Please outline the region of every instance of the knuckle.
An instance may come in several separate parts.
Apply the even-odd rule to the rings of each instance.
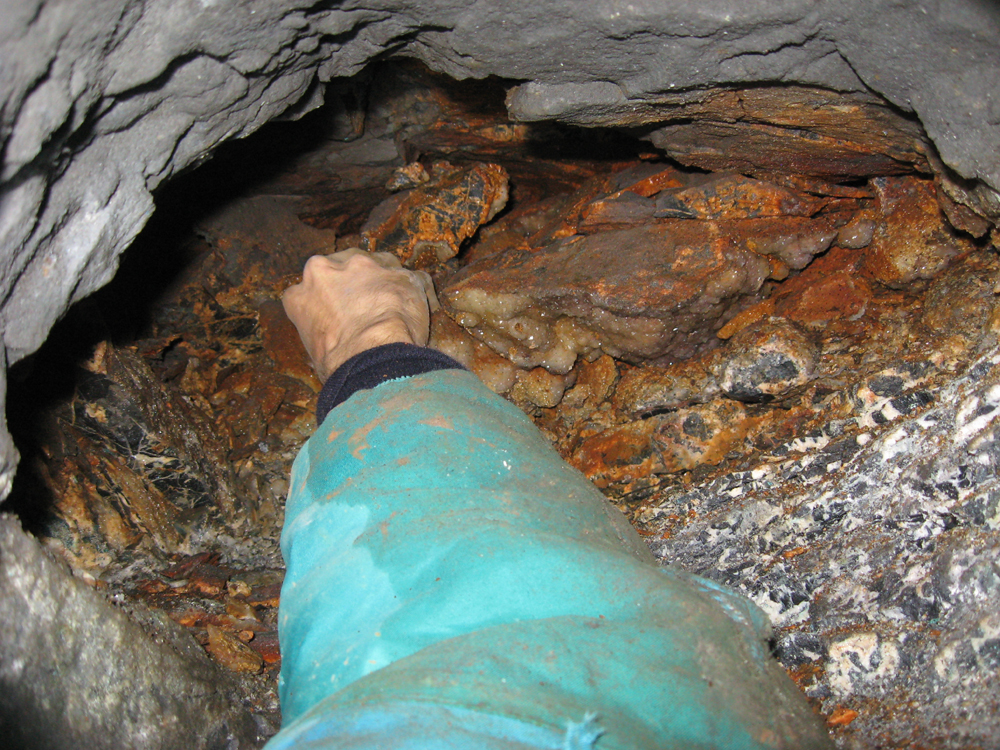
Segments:
[[[329,268],[329,262],[324,256],[314,255],[309,258],[304,265],[303,274],[303,278],[316,275]]]

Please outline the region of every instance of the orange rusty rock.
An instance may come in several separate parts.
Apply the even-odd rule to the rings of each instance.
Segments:
[[[152,595],[161,593],[172,590],[170,586],[162,581],[151,579],[147,579],[137,582],[136,587],[138,591],[145,595]]]
[[[614,195],[594,201],[583,208],[577,228],[580,233],[586,234],[613,229],[620,229],[654,220],[658,208],[654,201],[626,190]]]
[[[832,727],[835,726],[847,726],[857,718],[860,714],[855,710],[844,707],[837,707],[827,718],[827,724]]]
[[[213,625],[208,625],[206,628],[208,639],[206,650],[219,664],[231,671],[246,673],[258,673],[264,664],[261,655],[246,645],[237,637]]]
[[[249,604],[256,606],[272,608],[278,607],[279,603],[281,587],[281,583],[276,583],[254,588],[247,600]]]
[[[717,464],[744,439],[751,425],[744,408],[740,403],[723,400],[712,404],[695,406],[656,417],[657,427],[652,436],[653,444],[660,454],[662,463],[667,473],[689,471],[698,466]]]
[[[932,279],[954,259],[973,251],[975,247],[971,240],[956,233],[947,223],[941,209],[932,180],[913,177],[887,178],[873,179],[881,211],[871,243],[864,252],[862,269],[874,279],[890,288],[903,289],[914,283]]]
[[[690,357],[714,345],[718,322],[729,310],[751,302],[770,271],[766,260],[742,246],[746,243],[727,224],[677,220],[559,240],[535,252],[495,255],[462,270],[440,296],[453,318],[498,353],[525,369],[541,365],[556,373],[567,373],[579,355],[591,356],[597,351],[630,361]]]
[[[681,188],[684,184],[683,173],[673,167],[667,167],[628,185],[615,194],[611,196],[613,198],[625,192],[630,192],[643,197],[651,197],[666,189],[673,188]]]
[[[390,252],[396,255],[405,266],[411,268],[430,268],[456,255],[464,241],[470,238],[481,225],[489,221],[505,206],[508,197],[507,172],[496,164],[477,164],[445,177],[439,182],[396,195],[374,211],[362,231],[362,248],[370,252]]]
[[[569,407],[583,407],[592,412],[608,400],[614,388],[619,376],[618,369],[613,358],[603,355],[593,362],[585,362],[577,366],[578,375],[572,388],[564,395],[563,404]]]
[[[617,485],[616,490],[630,491],[637,482],[666,471],[659,453],[653,445],[652,439],[659,424],[656,418],[629,423],[600,433],[583,441],[568,461],[583,473],[599,488],[608,489],[613,485]]]
[[[249,647],[259,654],[266,665],[279,664],[281,659],[278,632],[269,631],[256,633],[254,638],[248,643]]]
[[[218,566],[207,563],[201,563],[192,570],[189,576],[189,587],[207,596],[218,596],[224,592],[230,575],[228,571]]]
[[[789,277],[791,269],[782,259],[771,256],[768,260],[770,268],[770,272],[769,277],[776,281],[782,281]]]
[[[805,325],[819,324],[840,319],[854,319],[864,315],[873,301],[873,290],[870,283],[855,270],[860,257],[855,250],[835,247],[825,255],[815,261],[800,274],[782,283],[773,296],[775,307],[774,314]]]
[[[839,209],[854,208],[853,202],[848,205],[828,197],[820,197],[769,182],[736,174],[714,173],[707,175],[698,175],[689,179],[688,185],[676,190],[665,190],[657,196],[656,203],[659,216],[673,218],[708,219],[744,219],[783,216],[811,217],[836,201]]]
[[[235,617],[229,614],[210,615],[205,622],[210,623],[232,633],[237,633],[246,632],[255,633],[259,630],[266,629],[266,626],[259,620],[248,618]]]
[[[426,183],[430,180],[430,176],[423,164],[418,161],[414,161],[395,170],[386,184],[386,189],[391,192],[418,187]]]
[[[655,100],[648,100],[630,118],[620,117],[615,124],[642,124],[671,121],[675,122],[650,133],[649,140],[680,163],[712,171],[727,171],[759,175],[780,173],[804,175],[837,182],[852,178],[899,174],[917,170],[928,171],[926,138],[919,125],[883,106],[854,95],[801,86],[775,86],[750,89],[701,91],[662,95]]]
[[[590,204],[613,189],[613,180],[611,175],[603,174],[588,179],[575,191],[570,196],[559,196],[542,203],[534,216],[541,219],[540,225],[527,237],[527,243],[533,250],[543,247],[556,240],[571,237],[579,232],[582,215]]]
[[[321,386],[313,371],[309,358],[302,344],[296,328],[287,317],[279,300],[267,300],[258,307],[258,316],[264,348],[279,370],[301,381],[317,392]]]
[[[170,618],[179,624],[185,627],[194,627],[205,621],[208,616],[206,612],[199,610],[188,609],[181,612],[169,613]]]
[[[701,405],[621,425],[584,439],[570,457],[569,462],[581,471],[600,488],[615,496],[622,496],[656,483],[656,475],[689,471],[698,466],[718,464],[745,437],[753,424],[742,404],[730,401],[722,401],[709,405]]]
[[[616,228],[622,228],[652,220],[658,207],[651,197],[668,188],[682,188],[690,178],[674,168],[642,164],[614,175],[615,185],[609,185],[607,180],[590,181],[590,189],[604,188],[612,191],[593,198],[579,208],[579,217],[576,223],[576,230],[584,234]],[[572,224],[576,212],[571,212],[563,218],[569,228]],[[582,198],[586,197],[586,192],[582,190],[577,193]]]
[[[798,685],[800,689],[804,690],[813,685],[822,674],[822,666],[815,662],[807,662],[788,670],[788,673],[792,680]]]

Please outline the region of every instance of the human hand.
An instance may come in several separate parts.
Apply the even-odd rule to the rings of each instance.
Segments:
[[[433,287],[428,276],[403,269],[395,257],[387,253],[367,253],[358,249],[350,249],[325,256],[313,256],[306,262],[301,282],[285,290],[282,301],[286,314],[296,327],[319,378],[324,381],[346,360],[358,353],[383,344],[401,342],[426,345],[429,335],[429,298],[433,300]]]

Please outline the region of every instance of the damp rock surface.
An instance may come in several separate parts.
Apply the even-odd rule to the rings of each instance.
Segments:
[[[276,727],[274,690],[280,659],[275,630],[282,572],[276,545],[291,459],[312,430],[317,384],[278,299],[310,253],[357,247],[367,226],[393,218],[403,247],[428,227],[391,213],[392,190],[422,190],[420,208],[457,204],[422,177],[445,159],[462,171],[476,164],[497,164],[508,175],[506,207],[462,240],[443,223],[436,238],[457,245],[458,253],[429,267],[447,308],[434,314],[431,340],[528,413],[555,447],[624,510],[664,561],[728,581],[762,604],[778,627],[777,656],[812,701],[840,747],[993,747],[991,678],[995,673],[991,601],[997,529],[991,502],[1000,270],[993,234],[960,209],[954,195],[983,208],[977,186],[902,158],[887,163],[903,215],[929,216],[948,230],[927,199],[934,195],[965,248],[938,256],[925,275],[902,283],[879,277],[870,261],[890,220],[878,180],[763,172],[736,159],[711,175],[670,162],[647,142],[555,126],[506,122],[501,84],[451,81],[409,65],[380,68],[360,105],[361,80],[336,90],[343,117],[320,112],[226,153],[178,186],[193,209],[156,217],[142,239],[161,252],[127,257],[126,273],[57,329],[57,338],[19,370],[12,405],[53,372],[52,351],[84,368],[37,410],[12,409],[34,479],[27,499],[50,498],[31,519],[47,547],[68,561],[78,577],[129,602],[142,602],[183,628],[224,685],[237,684],[253,721]],[[655,303],[676,280],[673,265],[661,262],[638,289],[616,267],[642,272],[651,247],[629,243],[577,267],[572,247],[599,248],[621,236],[662,237],[672,232],[693,238],[681,268],[706,284],[678,302],[703,316],[690,359],[649,357],[640,336],[631,355],[612,355],[588,339],[622,311],[659,321]],[[481,302],[524,304],[520,322],[528,334],[583,344],[550,369],[482,330],[460,309],[447,306],[447,291],[487,275],[496,284]],[[727,371],[750,373],[752,386],[776,385],[775,398],[738,400],[726,395]],[[150,294],[151,270],[140,258],[186,260]],[[759,368],[758,333],[765,339],[791,368]],[[760,271],[746,293],[732,267],[745,261]],[[550,266],[561,272],[540,286],[518,269]],[[129,296],[156,297],[133,328]],[[820,136],[808,152],[844,154],[834,139]],[[559,248],[565,264],[532,261]],[[100,322],[130,323],[114,333]]]
[[[297,117],[322,103],[327,82],[341,110],[332,116],[336,137],[353,138],[361,127],[356,91],[339,80],[360,73],[374,58],[411,57],[455,78],[496,76],[520,83],[508,101],[513,119],[645,126],[659,149],[713,169],[724,150],[771,155],[751,167],[772,170],[784,154],[795,153],[803,172],[831,176],[839,163],[886,174],[924,155],[906,143],[923,128],[949,172],[950,191],[982,218],[1000,215],[1000,129],[995,116],[995,83],[1000,65],[1000,19],[993,3],[959,0],[936,5],[933,14],[915,0],[809,3],[630,4],[508,3],[501,6],[423,3],[417,8],[385,0],[334,8],[305,8],[289,0],[253,6],[230,1],[206,4],[168,2],[105,4],[38,1],[10,8],[0,40],[0,57],[14,62],[3,71],[0,137],[3,141],[0,310],[7,359],[13,363],[36,350],[69,304],[85,297],[111,279],[121,254],[151,216],[157,187],[208,156],[224,141],[248,135],[270,119]],[[770,103],[755,95],[756,84],[777,82],[821,89]],[[744,110],[739,117],[693,116],[685,107],[712,111],[715,86],[730,88],[728,106]],[[4,436],[1,495],[8,491],[17,454]],[[857,100],[830,121],[829,91],[856,94]],[[816,152],[803,146],[803,133],[837,157],[818,165]],[[854,138],[838,117],[885,136]],[[884,101],[903,112],[903,119],[885,112]],[[787,111],[806,119],[783,120]]]
[[[558,218],[534,233],[520,236],[514,218],[497,223],[497,231],[508,231],[513,239],[503,251],[469,262],[442,288],[442,299],[450,315],[471,334],[520,367],[543,367],[558,375],[570,372],[578,357],[592,359],[602,353],[632,362],[684,360],[705,352],[717,343],[716,332],[741,311],[760,300],[758,293],[768,278],[785,278],[792,269],[800,270],[834,241],[840,228],[853,220],[857,199],[816,195],[724,172],[708,179],[650,163],[645,170],[626,169],[578,191],[559,207]]]
[[[6,747],[24,748],[205,748],[258,748],[275,728],[249,714],[247,697],[205,655],[190,636],[168,620],[149,611],[134,614],[143,627],[82,581],[74,579],[63,565],[48,556],[37,541],[21,531],[17,520],[5,514],[0,519],[0,725]]]

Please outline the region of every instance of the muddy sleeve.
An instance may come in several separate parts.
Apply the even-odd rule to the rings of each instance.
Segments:
[[[470,372],[453,368],[393,379],[354,392],[329,413],[295,461],[281,544],[287,567],[280,607],[282,729],[268,748],[354,749],[543,748],[665,750],[672,748],[821,748],[830,746],[804,698],[769,655],[767,617],[747,599],[708,580],[659,566],[633,529],[584,476],[564,462],[523,413],[488,390]]]

